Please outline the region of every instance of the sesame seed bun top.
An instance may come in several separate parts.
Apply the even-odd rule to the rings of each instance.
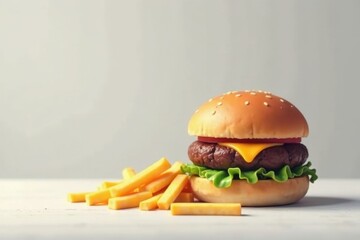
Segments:
[[[198,108],[192,116],[188,124],[188,133],[191,135],[207,137],[224,138],[250,139],[257,138],[293,138],[306,137],[309,132],[307,121],[300,111],[292,104],[288,101],[269,92],[259,91],[232,91],[210,99]]]

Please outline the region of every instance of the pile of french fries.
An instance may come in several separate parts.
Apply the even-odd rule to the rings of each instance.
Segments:
[[[172,164],[164,157],[157,161],[137,174],[133,168],[124,168],[122,172],[123,179],[117,182],[113,182],[105,181],[93,192],[68,193],[68,201],[73,203],[78,202],[86,202],[88,206],[103,205],[107,204],[109,209],[116,210],[131,208],[138,208],[145,211],[158,209],[163,210],[171,210],[172,215],[241,215],[241,205],[238,203],[201,203],[196,200],[189,184],[189,176],[181,173],[181,167],[182,163],[178,161]]]

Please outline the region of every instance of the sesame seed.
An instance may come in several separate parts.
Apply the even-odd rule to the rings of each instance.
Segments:
[[[270,95],[265,95],[265,97],[271,99],[273,97]]]
[[[246,93],[247,91],[247,93],[251,91],[249,90],[245,90]]]
[[[221,100],[224,99],[224,96],[221,96],[220,98]]]
[[[196,109],[195,113],[199,112],[199,109]]]
[[[232,91],[229,91],[225,94],[228,95],[232,93]]]
[[[212,115],[215,115],[216,113],[215,109],[212,113]]]
[[[268,107],[270,105],[266,102],[263,102],[264,105]]]
[[[295,106],[291,105],[289,106],[292,108]]]
[[[214,99],[211,98],[207,101],[210,102]]]
[[[249,105],[251,103],[249,101],[245,101],[244,103],[245,105]]]
[[[256,93],[254,92],[250,92],[251,95],[256,95]]]
[[[242,95],[240,94],[236,94],[235,97],[240,97]]]
[[[218,102],[217,105],[217,106],[221,106],[222,104],[222,102]]]
[[[258,90],[259,94],[260,93],[264,92],[262,90]]]
[[[284,102],[284,100],[280,98],[280,102]]]

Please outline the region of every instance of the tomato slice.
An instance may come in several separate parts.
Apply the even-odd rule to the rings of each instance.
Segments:
[[[206,137],[198,136],[198,141],[204,142],[215,143],[223,142],[242,143],[299,143],[301,142],[301,138],[300,137],[294,138],[274,138],[254,139],[246,139],[226,138],[220,138]]]

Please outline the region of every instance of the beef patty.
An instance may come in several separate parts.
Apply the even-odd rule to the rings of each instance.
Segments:
[[[231,148],[213,143],[207,143],[198,141],[194,141],[188,148],[188,155],[190,159],[194,164],[214,169],[226,169],[232,167],[238,167],[243,170],[253,170],[262,167],[268,170],[277,170],[285,165],[289,165],[291,168],[302,165],[308,159],[308,151],[305,145],[298,143],[287,143],[282,145],[270,147],[263,150],[259,153],[251,163],[247,163],[244,159],[238,152]]]

